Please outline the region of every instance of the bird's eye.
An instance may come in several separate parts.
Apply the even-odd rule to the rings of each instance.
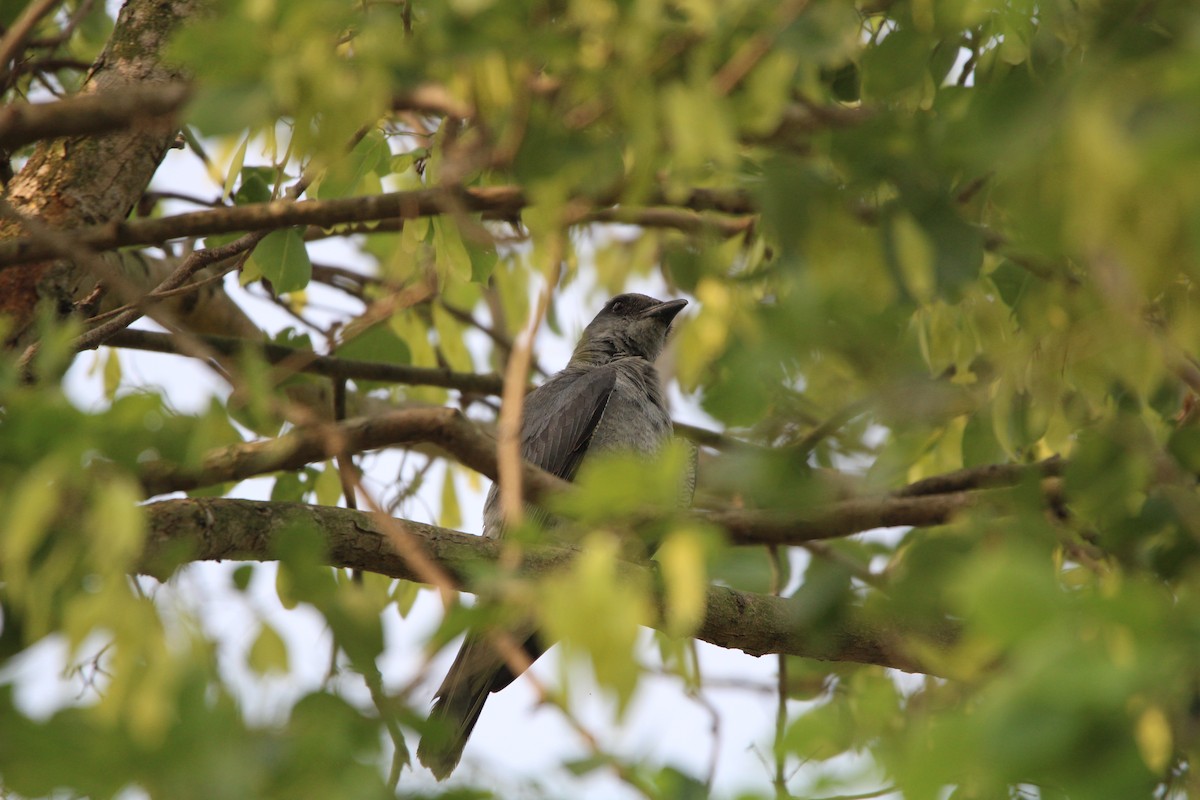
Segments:
[[[612,313],[618,314],[622,312],[624,308],[624,304],[623,301],[615,301],[612,305],[610,309]]]

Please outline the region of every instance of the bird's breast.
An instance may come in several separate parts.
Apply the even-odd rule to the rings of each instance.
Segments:
[[[594,433],[589,451],[601,451],[616,450],[650,454],[660,449],[671,431],[671,422],[656,375],[651,370],[648,375],[640,371],[622,370],[618,375],[612,394]]]

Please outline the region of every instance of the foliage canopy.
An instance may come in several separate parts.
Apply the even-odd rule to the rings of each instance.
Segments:
[[[386,619],[408,614],[421,583],[463,583],[493,601],[473,608],[450,601],[429,650],[488,617],[532,611],[624,709],[646,680],[638,626],[658,627],[662,664],[689,693],[706,689],[691,637],[777,658],[781,715],[769,739],[773,774],[732,781],[761,797],[889,790],[905,798],[1185,797],[1194,791],[1200,697],[1200,430],[1197,426],[1200,244],[1200,8],[1188,0],[676,0],[378,2],[237,0],[124,5],[0,2],[5,101],[70,99],[87,85],[115,104],[129,87],[186,81],[185,148],[130,186],[88,184],[91,145],[127,135],[155,165],[174,136],[173,107],[19,139],[23,117],[0,118],[0,144],[11,148],[0,241],[6,341],[0,374],[0,788],[28,797],[61,791],[105,798],[135,786],[155,797],[390,796],[406,733],[422,730],[427,699],[378,672]],[[520,554],[383,525],[371,547],[403,556],[397,568],[359,561],[330,516],[298,517],[287,503],[336,506],[355,479],[345,457],[389,443],[411,448],[403,467],[366,455],[365,503],[413,517],[415,496],[434,498],[440,525],[470,528],[459,494],[483,463],[446,417],[395,417],[390,441],[336,438],[327,420],[335,384],[348,378],[350,415],[454,405],[483,427],[494,423],[504,372],[538,323],[569,342],[608,294],[641,287],[694,299],[663,370],[713,431],[681,430],[702,445],[696,515],[671,508],[682,450],[655,464],[600,464],[554,505],[580,558],[519,571]],[[270,725],[247,719],[215,633],[157,599],[154,579],[189,560],[235,557],[279,563],[272,598],[321,615],[361,693],[331,678]],[[106,401],[88,406],[67,389],[97,343],[152,347],[130,332],[86,342],[92,320],[153,287],[136,270],[187,264],[191,236],[234,251],[215,266],[241,278],[207,284],[154,318],[178,329],[153,347],[216,359],[226,388],[178,407],[155,382],[124,374],[116,347],[95,360]],[[89,691],[47,717],[19,703],[20,665],[50,642],[64,643]],[[695,797],[715,790],[704,775],[614,754],[602,742],[569,772],[609,771],[645,797]],[[294,675],[299,654],[264,616],[246,654],[257,680]],[[241,479],[268,473],[270,506],[148,498],[177,488],[201,498],[247,496]],[[275,345],[333,354],[325,361],[205,337],[270,331]],[[210,304],[255,296],[273,301],[235,318],[208,318]],[[655,575],[638,569],[629,533],[659,543]],[[243,594],[268,568],[248,563],[227,573]],[[528,555],[546,535],[532,525],[512,537]],[[357,585],[330,566],[378,568]],[[571,718],[572,684],[547,696]],[[77,280],[47,279],[63,257]]]

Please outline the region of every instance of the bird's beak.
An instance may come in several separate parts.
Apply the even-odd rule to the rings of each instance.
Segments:
[[[659,303],[646,309],[642,312],[641,316],[645,318],[654,317],[661,319],[664,323],[669,324],[674,318],[689,302],[683,299],[678,299]]]

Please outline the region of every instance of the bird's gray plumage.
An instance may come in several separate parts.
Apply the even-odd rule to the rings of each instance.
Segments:
[[[521,432],[522,458],[563,479],[572,480],[588,453],[618,451],[653,454],[670,436],[671,424],[654,362],[662,350],[673,319],[687,302],[683,300],[663,302],[641,294],[624,294],[610,300],[585,330],[567,366],[524,398]],[[488,695],[507,686],[516,677],[483,631],[469,633],[439,690],[430,717],[432,726],[419,743],[418,758],[441,780],[455,768]],[[499,537],[503,530],[497,486],[493,485],[484,506],[484,536]],[[519,623],[504,631],[511,641],[522,644],[532,660],[541,654],[532,623]]]

